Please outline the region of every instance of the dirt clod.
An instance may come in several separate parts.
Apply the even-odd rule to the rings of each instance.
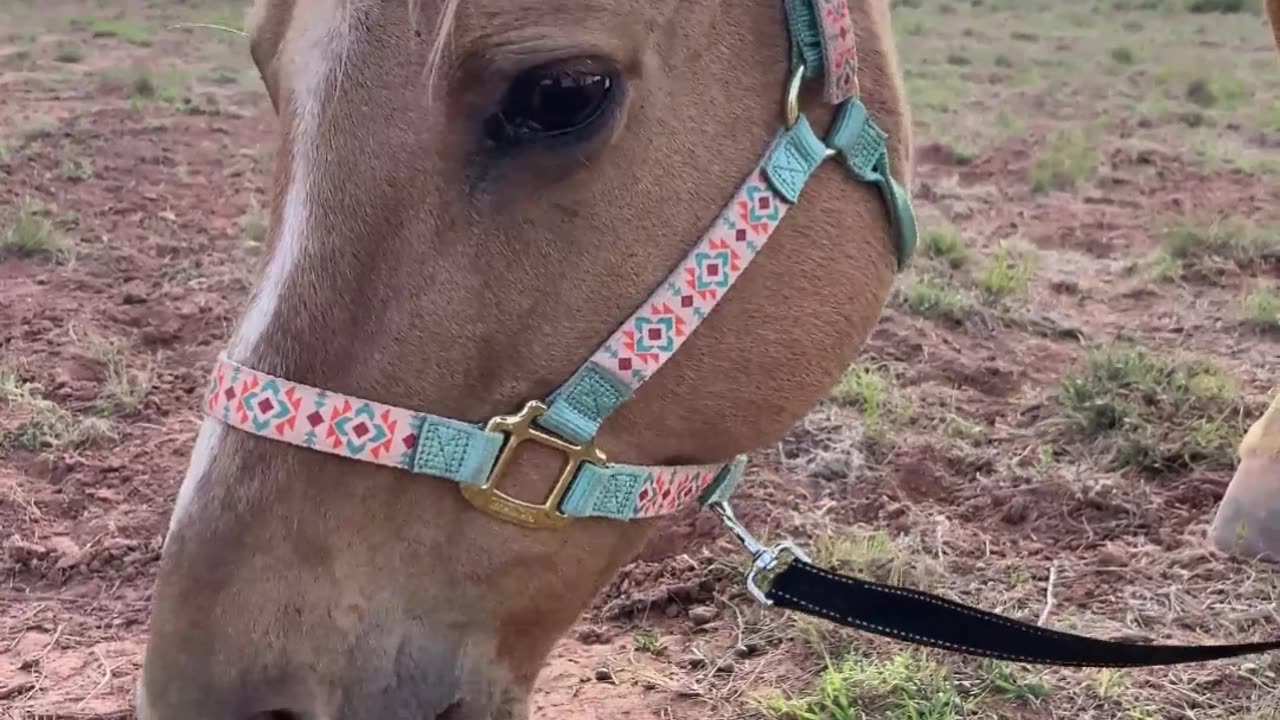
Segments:
[[[709,606],[700,606],[691,609],[688,614],[689,620],[695,627],[706,625],[715,619],[719,615],[718,610]]]
[[[707,663],[707,659],[703,656],[699,654],[695,654],[684,657],[679,664],[690,669],[700,669],[706,667]]]
[[[598,626],[590,625],[581,628],[575,632],[575,639],[579,642],[585,645],[599,645],[608,643],[612,638],[612,633],[606,629]]]

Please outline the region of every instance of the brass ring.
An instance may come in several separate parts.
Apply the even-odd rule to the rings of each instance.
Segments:
[[[799,63],[793,73],[789,82],[784,103],[786,127],[790,130],[798,121],[800,116],[799,95],[806,70],[804,63]]]
[[[785,119],[786,130],[791,130],[798,123],[801,114],[800,110],[799,95],[806,71],[806,66],[800,62],[790,78],[784,103]],[[838,155],[838,151],[828,146],[824,149],[823,158],[828,159]]]

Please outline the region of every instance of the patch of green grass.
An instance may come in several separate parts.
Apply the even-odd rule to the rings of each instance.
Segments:
[[[1249,293],[1245,300],[1244,306],[1246,319],[1251,325],[1267,331],[1280,331],[1280,292],[1266,288],[1260,288]]]
[[[53,59],[57,62],[67,64],[75,64],[83,61],[86,56],[84,50],[78,45],[67,43],[60,43],[55,49]]]
[[[818,534],[813,541],[811,554],[816,564],[836,571],[868,578],[881,583],[925,589],[935,586],[941,570],[930,556],[922,552],[914,552],[882,531],[851,530],[846,532]]]
[[[1187,100],[1198,106],[1204,108],[1211,107],[1217,103],[1217,96],[1210,87],[1208,81],[1202,78],[1198,78],[1188,83],[1186,94]]]
[[[1034,579],[1028,570],[1019,564],[1009,568],[1008,573],[1008,581],[1011,586],[1016,587],[1022,587],[1031,584]]]
[[[104,414],[137,412],[151,388],[153,372],[149,361],[140,367],[133,366],[123,344],[118,340],[97,336],[90,336],[85,344],[88,354],[103,366],[106,376],[106,381],[99,398],[99,410]]]
[[[970,420],[958,415],[950,414],[945,419],[943,423],[943,431],[950,438],[965,443],[972,443],[980,441],[984,438],[985,432],[982,426]]]
[[[1112,60],[1118,64],[1123,65],[1133,65],[1136,61],[1136,55],[1132,48],[1125,46],[1121,46],[1112,49],[1110,55]]]
[[[992,663],[988,666],[983,683],[990,693],[1018,701],[1034,703],[1052,696],[1053,692],[1051,687],[1039,678],[1023,678],[1008,663]]]
[[[1280,160],[1272,153],[1259,153],[1256,147],[1248,143],[1246,139],[1235,134],[1222,132],[1214,128],[1200,128],[1186,137],[1185,145],[1192,155],[1200,158],[1212,169],[1222,168],[1241,170],[1251,173],[1270,175],[1280,174]]]
[[[1244,419],[1249,416],[1238,383],[1222,370],[1205,361],[1156,356],[1139,347],[1111,347],[1089,351],[1083,368],[1068,374],[1061,383],[1060,398],[1070,428],[1076,435],[1093,442],[1113,466],[1150,470],[1208,465],[1223,468],[1233,467],[1236,445],[1244,431]]]
[[[1056,454],[1052,445],[1045,444],[1039,446],[1034,463],[1034,470],[1037,475],[1041,477],[1046,477],[1052,470],[1056,464]]]
[[[1224,75],[1220,76],[1194,78],[1187,84],[1186,99],[1193,104],[1201,108],[1219,108],[1227,110],[1234,110],[1249,102],[1252,98],[1252,92],[1249,86],[1238,77]]]
[[[660,636],[651,631],[643,631],[636,633],[633,637],[633,643],[634,647],[637,651],[656,656],[660,656],[666,652],[666,647]]]
[[[925,252],[929,258],[943,262],[952,269],[960,269],[969,263],[972,258],[972,254],[960,233],[955,228],[947,226],[934,226],[925,231],[922,239]]]
[[[95,169],[92,159],[75,158],[64,162],[61,169],[61,173],[64,178],[74,180],[86,180],[93,177]]]
[[[927,318],[949,322],[955,325],[964,325],[974,309],[971,301],[954,288],[938,280],[926,278],[909,284],[901,291],[900,302],[909,312]]]
[[[1280,236],[1272,230],[1234,219],[1220,219],[1205,223],[1180,223],[1165,233],[1164,255],[1179,269],[1216,262],[1227,262],[1243,267],[1249,267],[1269,257],[1280,257]]]
[[[19,206],[7,222],[0,239],[0,255],[10,255],[26,258],[45,258],[57,262],[64,262],[71,258],[72,246],[68,239],[47,216],[47,211],[41,206],[35,203],[26,203]]]
[[[909,403],[903,398],[887,370],[880,367],[861,365],[853,365],[831,391],[830,398],[837,403],[856,407],[862,415],[864,430],[871,439],[884,439],[890,429],[909,415]]]
[[[7,365],[0,365],[0,401],[8,403],[12,402],[25,395],[24,385],[16,369]]]
[[[131,97],[136,100],[151,100],[173,104],[181,102],[185,92],[185,77],[179,73],[155,68],[138,67],[133,70],[130,85]]]
[[[92,18],[82,23],[95,38],[114,38],[139,47],[147,47],[152,44],[151,31],[144,23],[122,19]]]
[[[1154,281],[1160,281],[1177,280],[1182,276],[1183,270],[1182,264],[1170,257],[1169,255],[1162,253],[1151,264],[1147,271],[1148,277]]]
[[[1187,7],[1188,11],[1192,13],[1236,13],[1247,12],[1251,9],[1247,6],[1246,0],[1189,0]]]
[[[187,114],[202,114],[211,115],[220,113],[216,98],[210,94],[199,99],[189,91],[192,79],[191,73],[184,68],[171,66],[132,66],[123,75],[118,71],[112,73],[118,81],[122,79],[127,89],[130,100],[136,105],[148,102],[157,102],[171,106],[178,111]]]
[[[268,211],[255,201],[239,220],[241,230],[246,240],[254,245],[261,245],[265,243],[269,229]]]
[[[993,302],[1002,302],[1010,298],[1024,294],[1028,289],[1034,270],[1031,261],[1015,261],[1003,247],[997,250],[994,259],[977,279],[977,285],[984,297]]]
[[[114,437],[110,424],[104,420],[93,418],[79,418],[55,403],[43,397],[43,388],[37,384],[22,381],[16,369],[0,365],[0,448],[15,447],[35,452],[77,449]]]
[[[1030,182],[1033,191],[1039,193],[1054,190],[1073,190],[1082,182],[1096,175],[1100,161],[1100,156],[1095,142],[1088,133],[1076,131],[1063,131],[1054,135],[1041,155],[1034,161],[1030,173]]]
[[[1098,671],[1096,678],[1095,690],[1098,698],[1104,701],[1112,701],[1117,699],[1128,689],[1128,674],[1123,670],[1105,668]]]
[[[1123,716],[1120,716],[1123,720],[1161,720],[1163,715],[1160,707],[1144,703],[1125,708]]]
[[[952,680],[946,666],[931,659],[922,652],[907,652],[882,661],[854,655],[838,663],[829,663],[813,692],[790,698],[775,692],[757,699],[758,706],[765,716],[777,720],[954,720],[966,717],[967,699]]]

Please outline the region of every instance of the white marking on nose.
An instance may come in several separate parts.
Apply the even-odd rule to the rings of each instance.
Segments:
[[[296,35],[287,38],[281,48],[292,106],[293,131],[290,140],[290,173],[284,201],[280,233],[260,282],[227,350],[229,359],[247,363],[278,310],[280,298],[289,278],[295,271],[311,230],[313,185],[313,170],[319,150],[320,123],[327,90],[335,69],[342,69],[350,33],[348,12],[333,12],[334,26],[316,23],[300,28]],[[180,488],[168,531],[170,535],[189,512],[223,436],[222,423],[206,418],[197,438],[187,473]]]
[[[292,274],[305,243],[311,219],[310,201],[313,193],[312,172],[318,150],[319,127],[327,80],[333,65],[346,55],[338,42],[347,36],[343,30],[303,32],[298,44],[289,46],[294,52],[288,69],[293,109],[289,184],[285,194],[279,238],[251,303],[229,347],[230,359],[240,362],[247,361],[276,312],[281,294],[288,278]]]

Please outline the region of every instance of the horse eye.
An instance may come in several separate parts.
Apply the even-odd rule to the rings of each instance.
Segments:
[[[507,144],[571,134],[586,129],[602,117],[609,104],[615,84],[614,76],[593,62],[573,61],[540,66],[525,71],[513,80],[502,100],[499,111],[485,121],[485,134],[494,142]]]

